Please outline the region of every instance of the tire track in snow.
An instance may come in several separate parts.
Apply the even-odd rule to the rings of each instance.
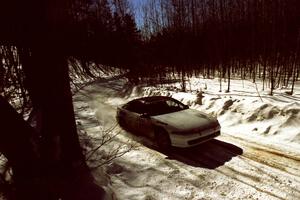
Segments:
[[[245,174],[238,171],[233,172],[240,175],[236,176],[244,183],[250,185],[260,192],[266,193],[276,198],[281,199],[300,199],[300,164],[299,157],[295,155],[286,154],[276,149],[272,149],[269,147],[263,146],[249,141],[245,141],[240,138],[232,137],[227,135],[220,138],[228,142],[231,142],[238,145],[242,147],[244,151],[244,153],[238,157],[239,162],[244,162],[251,171]],[[247,181],[243,180],[248,176],[255,176],[257,179],[256,183],[248,180]],[[228,173],[231,169],[222,168],[218,170],[223,173],[232,174],[232,172]],[[231,164],[229,162],[226,167]]]
[[[291,175],[300,177],[300,156],[298,155],[293,155],[293,153],[289,152],[283,152],[277,149],[272,148],[259,144],[252,142],[246,141],[240,138],[231,136],[232,135],[223,135],[221,138],[225,140],[225,141],[232,142],[236,144],[241,145],[245,151],[242,156],[258,162],[273,168],[276,168],[281,171],[285,171],[287,173],[291,174]]]

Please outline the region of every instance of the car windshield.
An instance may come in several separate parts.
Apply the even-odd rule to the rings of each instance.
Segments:
[[[177,112],[188,108],[187,106],[178,101],[172,99],[168,99],[166,100],[162,100],[149,103],[148,107],[148,111],[149,115],[153,116],[158,115],[169,114],[167,113]]]

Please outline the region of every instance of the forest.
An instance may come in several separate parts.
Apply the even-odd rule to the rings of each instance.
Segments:
[[[96,199],[103,191],[92,184],[91,178],[80,148],[73,111],[71,85],[74,81],[68,76],[71,72],[78,76],[83,76],[98,79],[96,72],[117,68],[124,72],[131,84],[148,83],[159,83],[167,79],[180,78],[182,91],[186,91],[186,81],[193,76],[211,79],[216,78],[220,79],[220,91],[223,91],[221,81],[225,79],[227,84],[225,90],[230,92],[230,79],[250,80],[254,83],[258,80],[263,82],[263,90],[270,91],[269,95],[273,95],[273,90],[280,87],[291,88],[287,95],[293,95],[295,86],[300,74],[300,2],[296,0],[149,0],[142,1],[126,0],[36,0],[22,1],[13,0],[0,2],[0,122],[0,152],[9,160],[15,179],[16,187],[19,192],[18,200],[24,195],[31,199],[45,199],[45,195],[52,199],[85,199],[79,194],[70,194],[74,188],[88,188],[92,191],[90,199]],[[74,174],[79,174],[80,181],[72,187],[68,184],[73,181]],[[28,122],[32,119],[36,120],[34,129]],[[32,192],[36,186],[40,188],[39,192]],[[89,186],[82,186],[83,181]],[[56,170],[49,172],[50,167]],[[23,159],[25,153],[28,159]]]

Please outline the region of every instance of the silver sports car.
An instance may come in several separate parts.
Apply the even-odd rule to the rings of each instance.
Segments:
[[[154,140],[161,149],[166,149],[171,146],[182,147],[191,147],[214,138],[220,135],[220,125],[217,119],[199,111],[191,109],[186,105],[170,97],[160,96],[153,96],[149,97],[145,97],[133,100],[118,108],[116,117],[120,126],[132,131],[137,132],[154,139]]]

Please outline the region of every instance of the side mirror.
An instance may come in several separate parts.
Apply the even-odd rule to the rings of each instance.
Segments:
[[[142,118],[150,118],[150,115],[148,113],[144,113],[139,116]]]

